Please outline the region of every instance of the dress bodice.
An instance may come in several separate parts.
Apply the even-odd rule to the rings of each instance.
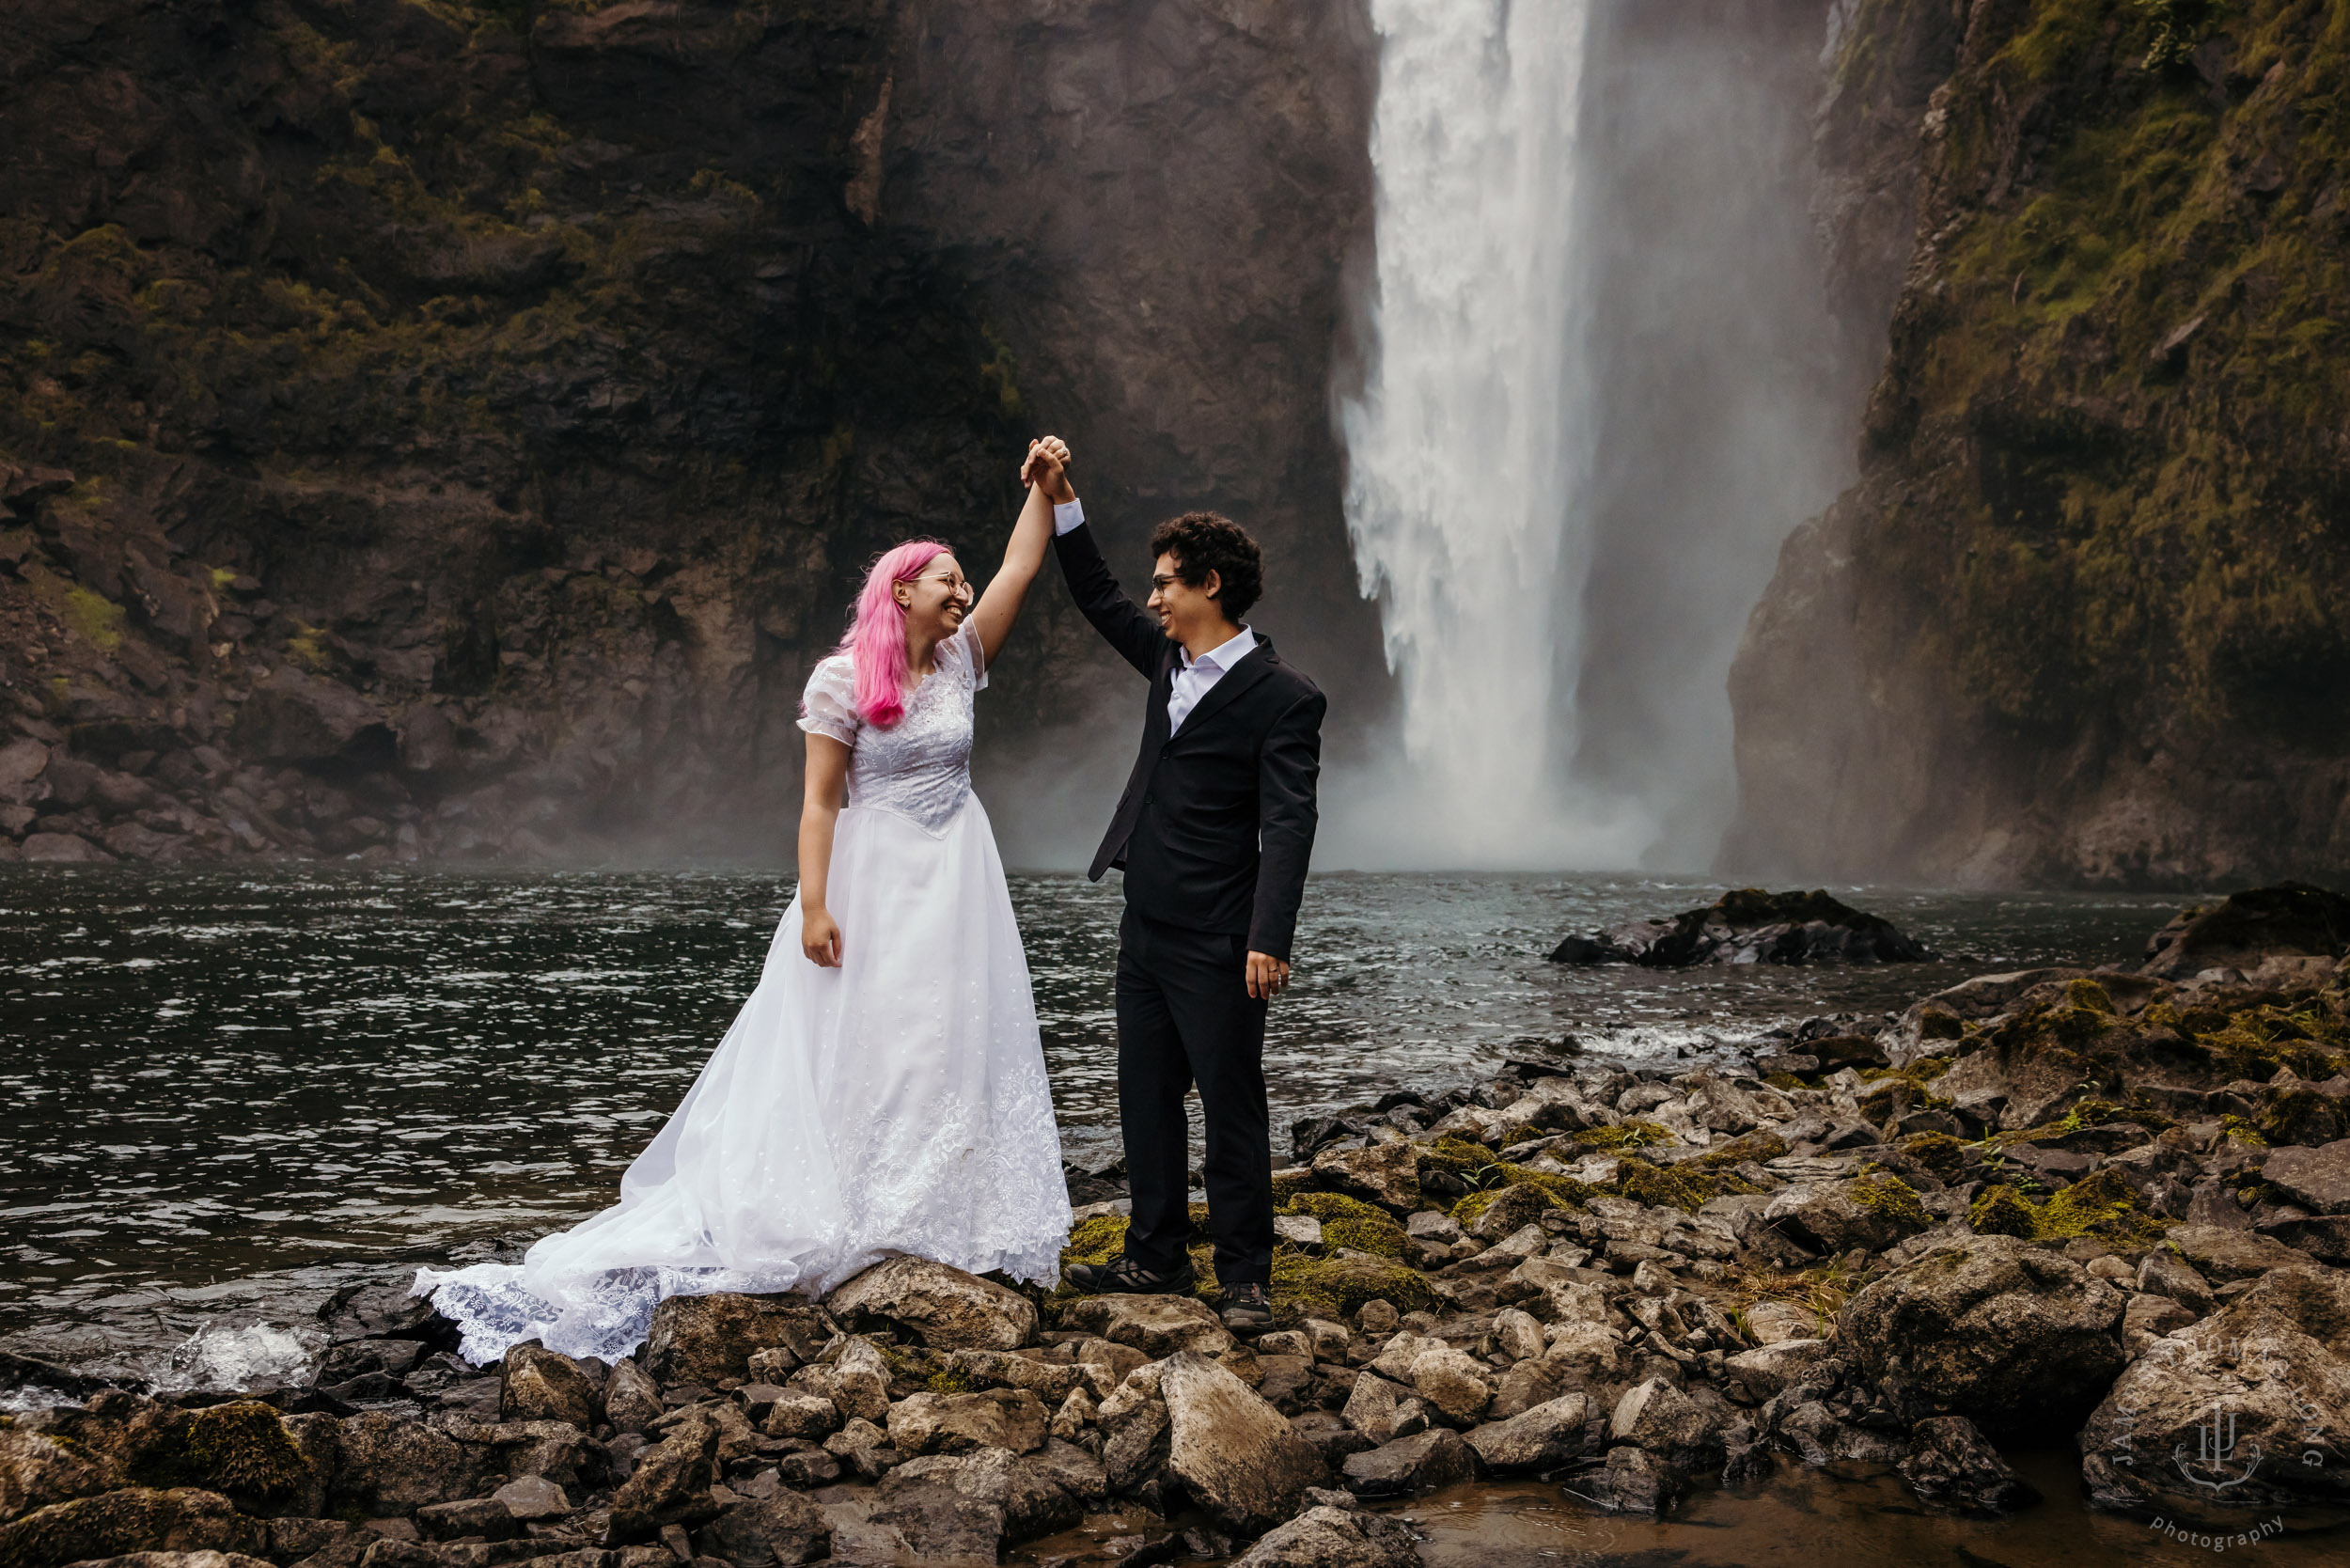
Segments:
[[[935,670],[906,696],[902,718],[886,729],[865,723],[854,706],[854,667],[848,655],[833,655],[820,664],[807,689],[800,727],[852,745],[848,805],[886,811],[913,821],[932,835],[943,834],[970,792],[969,759],[972,747],[976,692],[987,683],[976,626],[968,623],[935,649]]]

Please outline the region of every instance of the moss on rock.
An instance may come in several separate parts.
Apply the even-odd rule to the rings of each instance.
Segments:
[[[2036,1214],[2029,1203],[2013,1187],[2003,1184],[1995,1184],[1984,1188],[1970,1207],[1967,1217],[1970,1228],[1978,1234],[2002,1234],[2030,1239],[2037,1234]]]
[[[1583,1147],[1599,1151],[1620,1151],[1651,1147],[1669,1141],[1671,1135],[1661,1123],[1644,1120],[1629,1120],[1622,1122],[1584,1130],[1572,1135],[1572,1141]]]
[[[1351,1259],[1317,1259],[1278,1247],[1273,1262],[1273,1299],[1277,1320],[1289,1325],[1311,1316],[1335,1320],[1351,1315],[1371,1300],[1385,1299],[1402,1311],[1432,1309],[1444,1299],[1425,1275],[1402,1263]]]

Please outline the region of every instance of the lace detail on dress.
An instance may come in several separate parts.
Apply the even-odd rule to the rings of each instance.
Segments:
[[[986,683],[976,628],[968,624],[936,649],[934,672],[920,682],[907,698],[903,718],[887,729],[861,724],[855,733],[849,779],[849,807],[893,812],[917,823],[933,836],[943,833],[970,792],[969,759],[972,747],[976,692]]]

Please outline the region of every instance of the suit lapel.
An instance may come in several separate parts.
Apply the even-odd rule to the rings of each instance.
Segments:
[[[1188,733],[1271,674],[1275,660],[1270,642],[1260,635],[1257,647],[1215,682],[1185,717],[1182,729],[1174,732],[1169,741]]]

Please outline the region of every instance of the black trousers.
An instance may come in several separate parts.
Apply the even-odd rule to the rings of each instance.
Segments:
[[[1246,937],[1183,930],[1149,920],[1128,909],[1122,920],[1116,982],[1120,1111],[1133,1211],[1125,1252],[1145,1267],[1160,1273],[1182,1265],[1189,1235],[1186,1095],[1196,1082],[1205,1122],[1205,1179],[1217,1278],[1221,1284],[1269,1283],[1274,1241],[1268,1106],[1261,1061],[1267,1008],[1246,993]]]

